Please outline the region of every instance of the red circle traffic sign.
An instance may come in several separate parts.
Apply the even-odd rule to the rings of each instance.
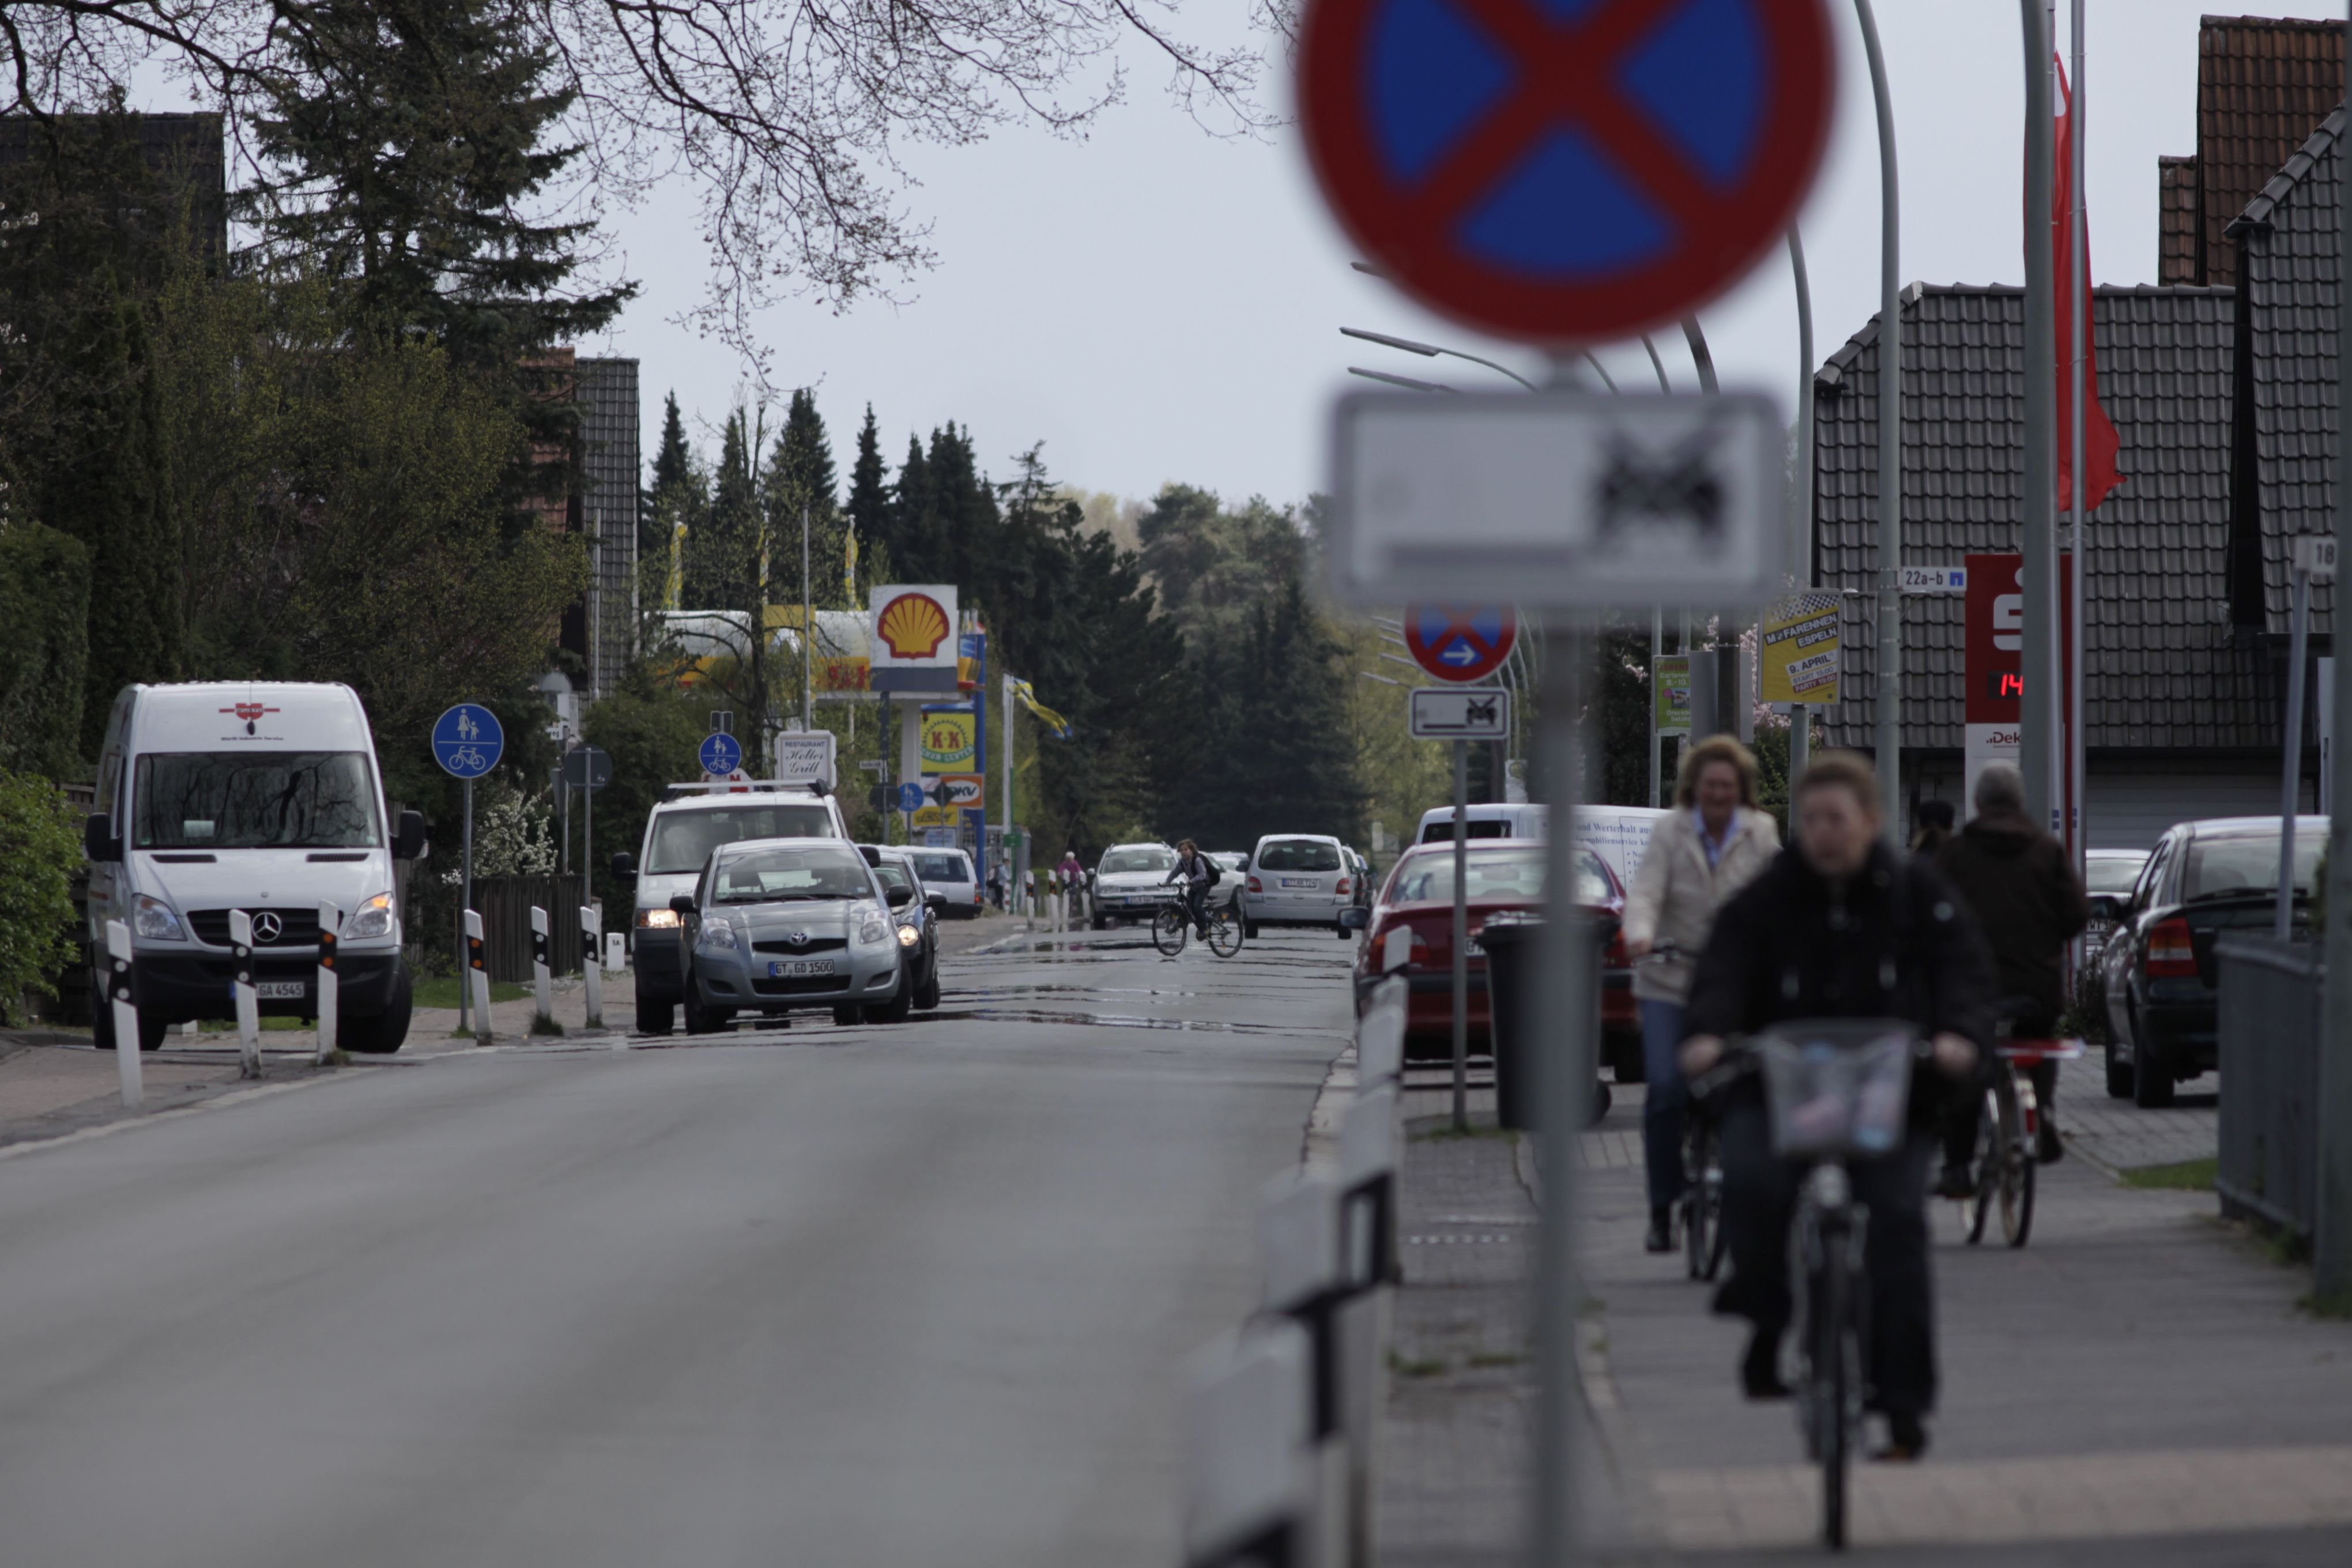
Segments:
[[[1516,643],[1516,614],[1507,606],[1487,605],[1472,606],[1428,605],[1408,607],[1405,618],[1405,643],[1415,662],[1431,675],[1451,683],[1480,680],[1501,667]]]
[[[1826,142],[1833,102],[1834,44],[1822,0],[1310,0],[1302,32],[1300,90],[1309,160],[1335,216],[1386,274],[1427,307],[1479,330],[1535,342],[1590,342],[1625,337],[1684,316],[1736,281],[1786,230],[1811,185]]]

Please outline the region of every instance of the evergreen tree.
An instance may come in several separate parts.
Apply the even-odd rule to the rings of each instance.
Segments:
[[[750,467],[751,439],[743,409],[732,411],[724,428],[721,451],[710,500],[697,526],[691,523],[683,549],[681,606],[692,610],[746,610],[755,602],[761,580],[761,545],[758,499]]]
[[[690,532],[700,524],[708,501],[707,478],[687,439],[674,391],[666,396],[663,432],[639,516],[640,604],[648,611],[667,606],[672,594],[673,542],[681,525]]]
[[[810,388],[793,392],[783,426],[779,433],[761,481],[770,536],[776,552],[772,570],[772,598],[796,604],[802,596],[801,574],[803,514],[805,506],[811,576],[810,600],[817,607],[835,607],[839,600],[845,532],[839,511],[837,475],[828,435]]]
[[[919,437],[910,437],[908,454],[903,462],[891,498],[887,543],[889,553],[898,568],[898,581],[934,582],[939,569],[937,505],[929,466]]]
[[[952,421],[933,434],[928,460],[935,507],[933,531],[929,545],[935,568],[940,574],[932,581],[973,584],[978,589],[995,555],[1000,521],[995,492],[980,470],[968,430],[960,430]]]
[[[244,193],[241,203],[278,252],[352,285],[362,317],[382,331],[428,334],[465,365],[506,374],[531,352],[602,330],[635,292],[635,284],[570,293],[593,223],[536,223],[528,213],[582,149],[540,143],[574,100],[570,89],[547,90],[553,57],[495,0],[324,0],[289,14],[284,37],[289,64],[266,83],[267,110],[256,122],[256,152],[274,174]]]
[[[890,504],[887,469],[879,451],[877,425],[869,403],[860,432],[845,510],[849,521],[856,530],[863,549],[888,542],[888,512]]]

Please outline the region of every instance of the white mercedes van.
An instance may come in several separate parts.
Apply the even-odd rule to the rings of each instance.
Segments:
[[[315,1018],[320,903],[340,910],[338,1042],[353,1052],[392,1053],[404,1043],[411,1013],[411,979],[403,962],[393,861],[425,852],[424,818],[413,810],[389,825],[369,721],[356,693],[341,684],[226,682],[126,687],[110,714],[83,848],[91,867],[88,908],[95,972],[103,975],[106,922],[121,919],[131,931],[142,1049],[157,1049],[170,1023],[233,1016],[230,912],[242,908],[253,921],[259,1012]],[[92,998],[99,1046],[113,1047],[112,1017],[101,994]]]

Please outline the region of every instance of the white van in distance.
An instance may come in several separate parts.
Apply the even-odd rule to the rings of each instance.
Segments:
[[[405,1039],[411,1011],[411,978],[403,962],[393,861],[425,852],[424,818],[412,810],[389,826],[370,725],[357,695],[342,684],[224,682],[127,687],[116,699],[106,732],[83,849],[91,865],[88,907],[93,955],[103,964],[106,922],[121,919],[131,931],[142,1049],[157,1049],[170,1023],[233,1016],[230,912],[244,909],[252,920],[260,1014],[315,1018],[320,904],[340,912],[338,1041],[346,1050],[395,1052]],[[98,1045],[114,1047],[111,1008],[93,996]]]

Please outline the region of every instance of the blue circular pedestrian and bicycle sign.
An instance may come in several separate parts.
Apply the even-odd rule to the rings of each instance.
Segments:
[[[900,811],[910,813],[922,809],[926,803],[926,797],[920,785],[912,782],[901,784],[898,792],[898,803]]]
[[[706,737],[698,750],[698,758],[704,773],[711,777],[723,778],[735,773],[742,761],[742,750],[739,742],[730,734],[715,732]]]
[[[436,721],[431,738],[436,761],[448,773],[467,781],[483,776],[499,762],[503,751],[503,732],[498,719],[486,708],[475,703],[459,703],[446,710]]]

